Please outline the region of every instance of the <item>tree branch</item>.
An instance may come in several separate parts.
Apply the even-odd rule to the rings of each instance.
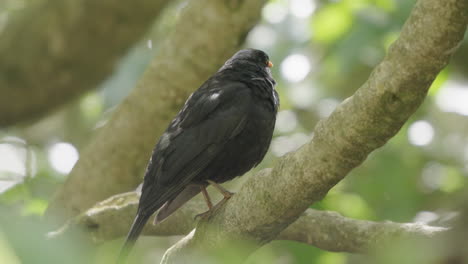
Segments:
[[[161,47],[158,53],[137,86],[115,112],[112,117],[90,142],[89,146],[80,153],[81,158],[76,165],[64,185],[54,197],[46,213],[47,217],[60,215],[67,219],[84,211],[97,202],[115,194],[127,191],[135,187],[142,181],[143,171],[157,138],[161,134],[189,94],[205,80],[230,56],[236,51],[247,33],[258,19],[264,0],[238,1],[241,5],[232,10],[227,1],[211,0],[189,1],[172,33]]]
[[[327,251],[355,253],[367,253],[371,249],[377,247],[385,242],[402,237],[412,238],[416,237],[431,238],[441,233],[445,233],[448,229],[443,227],[435,227],[417,223],[397,223],[389,221],[383,222],[377,222],[351,219],[343,216],[335,212],[307,209],[297,220],[282,231],[276,239],[285,240],[290,240],[305,243]]]
[[[98,1],[90,0],[44,0],[34,4],[26,9],[14,14],[1,34],[0,49],[0,94],[5,95],[0,97],[0,127],[9,125],[39,116],[65,103],[86,91],[94,88],[111,73],[117,61],[149,28],[161,9],[166,5],[167,0],[145,0],[127,1],[105,0]]]
[[[184,239],[182,245],[176,245],[167,251],[161,263],[185,263],[191,257],[190,252],[195,251],[200,252],[233,245],[240,241],[250,240],[256,242],[249,248],[238,254],[245,258],[254,250],[275,238],[313,203],[321,199],[333,186],[347,175],[349,171],[362,163],[370,152],[380,147],[393,137],[425,98],[428,88],[442,68],[446,65],[462,39],[467,26],[468,4],[466,0],[419,0],[406,23],[398,40],[391,46],[387,56],[375,69],[368,80],[354,95],[343,102],[328,119],[319,122],[311,141],[296,152],[286,155],[278,161],[271,171],[263,171],[248,179],[237,194],[207,222],[201,222],[194,233]]]
[[[382,242],[404,236],[429,238],[447,230],[446,228],[429,226],[421,224],[408,223],[404,224],[389,222],[375,222],[351,219],[334,212],[307,209],[294,223],[280,233],[276,240],[290,240],[305,243],[328,251],[358,253],[363,253]],[[85,231],[92,241],[97,243],[118,238],[124,236],[133,220],[133,216],[137,209],[139,194],[135,192],[130,192],[114,196],[98,204],[66,225],[63,229],[52,235],[57,237],[66,235],[68,231],[78,228]],[[162,223],[158,225],[147,224],[142,235],[157,236],[170,236],[187,234],[196,227],[195,216],[207,209],[203,199],[197,197],[184,206]]]

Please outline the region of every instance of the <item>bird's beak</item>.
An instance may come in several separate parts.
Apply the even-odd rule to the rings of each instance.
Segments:
[[[273,63],[270,61],[269,60],[267,65],[269,68],[273,67]]]

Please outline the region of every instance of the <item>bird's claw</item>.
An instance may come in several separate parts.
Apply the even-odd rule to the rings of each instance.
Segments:
[[[194,216],[194,220],[202,219],[206,219],[210,217],[208,216],[210,216],[212,211],[210,210],[207,211],[203,213],[198,214]]]
[[[208,219],[212,214],[226,203],[235,193],[229,192],[229,196],[224,196],[224,198],[210,209],[204,213],[198,214],[194,216],[194,220],[197,220],[198,218],[203,219]]]
[[[232,192],[225,190],[227,191],[223,192],[224,199],[222,200],[226,200],[226,201],[233,197],[235,194],[236,193]]]

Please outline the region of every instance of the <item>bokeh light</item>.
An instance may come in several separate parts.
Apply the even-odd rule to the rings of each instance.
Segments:
[[[267,49],[271,47],[276,41],[277,37],[277,33],[270,27],[265,25],[260,25],[256,27],[248,34],[247,41],[253,46],[263,49]]]
[[[297,17],[302,18],[306,18],[310,16],[315,10],[316,9],[316,5],[315,1],[309,0],[290,0],[289,3],[289,7],[291,14],[292,14]]]
[[[281,23],[286,17],[287,13],[287,9],[285,9],[283,4],[280,2],[270,2],[266,4],[262,10],[262,15],[265,20],[270,23],[273,24]]]
[[[317,106],[318,113],[321,118],[325,118],[329,116],[335,109],[339,104],[340,103],[338,100],[331,98],[327,98],[320,100]]]
[[[305,55],[299,54],[293,54],[286,57],[281,64],[281,73],[285,79],[291,82],[299,82],[305,79],[311,69],[311,64],[309,60]]]
[[[274,138],[271,144],[271,149],[274,155],[279,157],[289,152],[296,150],[303,145],[309,141],[311,137],[303,133],[297,133],[290,136],[281,136]]]
[[[1,139],[2,143],[0,143],[0,194],[11,188],[24,180],[24,178],[28,173],[26,162],[28,158],[28,150],[26,147],[26,142],[20,138],[10,136],[6,136]],[[31,160],[29,166],[30,170],[29,173],[34,174],[35,172],[35,160]],[[31,155],[31,159],[35,159],[33,155]]]
[[[468,115],[468,83],[464,83],[460,81],[450,80],[443,84],[440,90],[436,96],[436,103],[438,107],[442,110],[446,112],[452,112],[457,113],[461,115]]]
[[[434,162],[430,162],[423,168],[421,178],[422,183],[425,188],[430,191],[436,190],[440,188],[442,184],[444,176],[445,170],[444,165],[443,167],[440,163]]]
[[[293,131],[296,127],[298,123],[297,118],[295,112],[294,112],[290,110],[282,110],[284,111],[280,111],[277,115],[276,125],[275,127],[278,132],[283,133],[289,132]]]
[[[294,106],[298,108],[308,108],[313,104],[314,100],[316,97],[316,91],[310,84],[308,85],[296,85],[290,89],[288,91],[288,96]]]
[[[9,172],[21,175],[25,175],[26,171],[25,162],[25,150],[16,146],[12,144],[0,144],[0,172]]]
[[[433,140],[434,134],[434,130],[432,126],[429,122],[422,120],[414,122],[409,128],[408,131],[408,138],[410,143],[417,146],[424,146],[429,144]]]
[[[78,151],[76,149],[72,144],[64,142],[59,142],[61,143],[56,143],[49,147],[48,155],[49,161],[54,169],[59,173],[66,174],[70,172],[75,164],[79,157]]]

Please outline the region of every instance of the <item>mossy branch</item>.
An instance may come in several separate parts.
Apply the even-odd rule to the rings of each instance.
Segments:
[[[429,238],[446,232],[447,228],[430,226],[422,224],[412,223],[376,222],[346,218],[335,212],[307,209],[296,221],[280,233],[275,239],[296,241],[307,244],[329,251],[338,252],[363,253],[383,242],[402,237],[418,237]],[[50,236],[56,238],[67,235],[70,231],[78,228],[86,233],[93,243],[98,243],[119,238],[126,235],[131,224],[138,205],[139,193],[130,192],[117,195],[97,204],[86,212],[70,221],[59,231],[51,233]],[[195,216],[207,210],[207,206],[201,197],[197,197],[189,202],[163,222],[155,226],[151,223],[147,224],[143,232],[145,236],[176,236],[189,234],[196,226],[198,221]]]

